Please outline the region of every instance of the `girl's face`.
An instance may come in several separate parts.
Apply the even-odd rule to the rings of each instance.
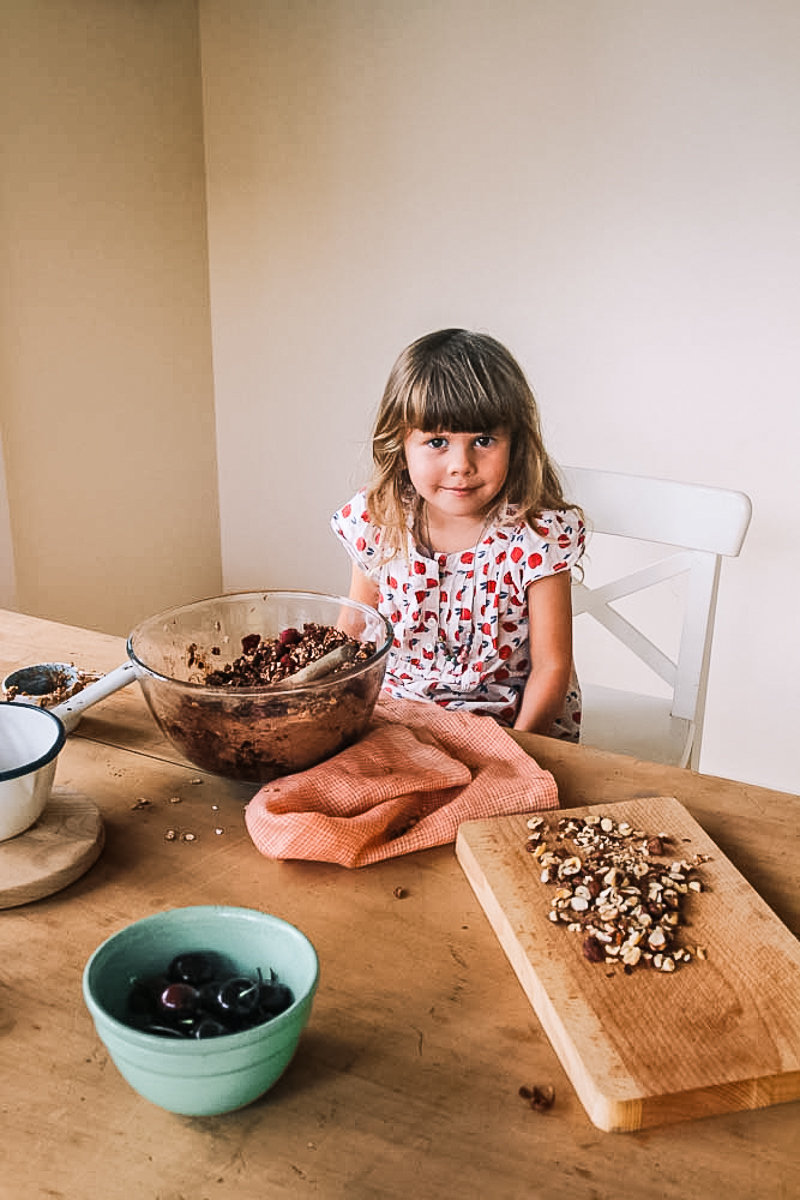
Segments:
[[[426,432],[416,429],[409,431],[404,442],[406,464],[412,484],[417,492],[433,510],[445,518],[477,518],[484,514],[503,489],[508,473],[510,457],[510,434],[503,427],[481,433]]]

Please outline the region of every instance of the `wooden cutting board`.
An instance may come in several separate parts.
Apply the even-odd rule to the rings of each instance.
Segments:
[[[800,1098],[800,943],[765,904],[681,804],[673,798],[650,798],[609,805],[544,813],[549,845],[560,818],[604,814],[654,836],[665,831],[675,839],[667,852],[678,860],[705,853],[710,859],[699,868],[705,890],[683,898],[690,926],[678,931],[677,943],[704,947],[706,959],[684,963],[671,975],[646,967],[629,968],[586,960],[582,935],[548,919],[555,888],[540,881],[541,865],[526,849],[528,814],[468,822],[459,827],[456,855],[591,1121],[604,1131],[629,1131],[690,1118],[764,1106]]]
[[[57,786],[53,791],[44,812],[31,828],[11,839],[0,843],[0,909],[18,906],[50,895],[66,887],[85,873],[99,857],[104,843],[104,825],[97,805],[86,796]]]

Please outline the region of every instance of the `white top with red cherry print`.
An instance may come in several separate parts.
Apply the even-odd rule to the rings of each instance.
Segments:
[[[475,549],[430,557],[409,532],[407,556],[397,555],[384,562],[380,552],[381,530],[370,521],[363,489],[331,518],[332,529],[343,541],[354,562],[379,585],[379,611],[390,621],[394,635],[383,688],[394,698],[433,701],[443,707],[493,716],[503,724],[513,725],[530,667],[526,588],[536,580],[575,567],[584,552],[585,528],[578,514],[570,510],[543,511],[534,528],[524,522],[489,525]],[[550,735],[575,742],[579,740],[581,697],[574,669],[563,710]]]

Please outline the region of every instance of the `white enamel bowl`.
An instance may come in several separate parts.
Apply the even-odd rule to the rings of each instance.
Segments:
[[[57,757],[65,742],[66,731],[62,722],[48,710],[29,704],[2,702],[0,706],[0,841],[8,840],[31,827],[41,815],[50,796]]]

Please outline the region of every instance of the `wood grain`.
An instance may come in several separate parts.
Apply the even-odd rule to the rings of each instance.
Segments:
[[[61,890],[82,876],[100,856],[104,841],[104,827],[97,805],[85,795],[55,787],[44,812],[35,825],[13,839],[0,843],[0,908],[10,908],[26,904]]]
[[[606,1131],[633,1130],[699,1116],[771,1105],[800,1097],[800,945],[677,799],[662,796],[614,804],[612,815],[650,833],[666,831],[676,839],[679,859],[697,853],[711,855],[701,870],[708,889],[687,898],[690,927],[682,931],[684,941],[707,948],[708,960],[684,965],[671,976],[640,967],[627,976],[619,966],[590,963],[583,957],[581,937],[548,920],[552,891],[540,881],[537,860],[525,851],[525,815],[470,822],[460,827],[456,855],[593,1124]],[[570,811],[570,816],[609,812],[607,805]]]

